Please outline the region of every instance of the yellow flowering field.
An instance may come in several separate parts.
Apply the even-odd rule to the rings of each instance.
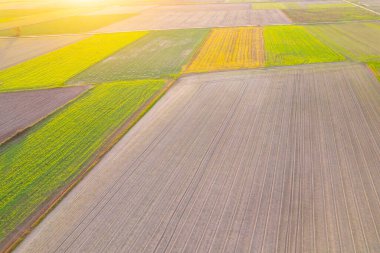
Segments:
[[[264,62],[263,35],[263,29],[258,27],[240,27],[238,28],[222,28],[214,29],[194,60],[189,65],[186,71],[187,73],[196,72],[204,72],[222,70],[246,68],[254,68],[263,66]]]

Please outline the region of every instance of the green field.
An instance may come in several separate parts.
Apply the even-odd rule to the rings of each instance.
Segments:
[[[86,69],[93,64],[101,60],[139,38],[146,34],[146,32],[133,32],[131,33],[108,34],[96,35],[76,43],[57,50],[14,66],[4,70],[0,71],[0,91],[28,89],[62,86],[68,79]]]
[[[283,11],[292,21],[297,23],[318,22],[344,21],[357,20],[379,20],[380,16],[360,8],[354,7],[348,7],[344,8],[317,8],[295,9],[284,9]]]
[[[337,24],[319,25],[305,26],[309,32],[334,49],[352,60],[366,62],[380,62],[380,23],[346,23],[344,24]]]
[[[158,31],[153,31],[144,37],[126,47],[110,57],[81,73],[69,81],[69,83],[85,82],[92,83],[99,83],[112,81],[138,79],[151,78],[162,78],[177,74],[181,71],[182,67],[188,62],[209,31],[205,29],[195,29],[193,30],[180,30]]]
[[[21,35],[37,35],[60,34],[73,34],[87,32],[97,29],[127,18],[133,16],[133,14],[123,14],[119,15],[111,15],[81,16],[73,16],[65,17],[53,20],[30,25],[23,26],[19,27]],[[14,36],[16,31],[13,29],[0,30],[0,36]]]
[[[351,4],[345,3],[326,3],[298,2],[263,2],[259,3],[254,3],[252,4],[252,8],[256,10],[280,9],[314,9],[323,8],[321,9],[328,8],[340,8],[355,7]]]
[[[328,47],[309,33],[307,31],[304,27],[296,26],[273,26],[273,27],[264,27],[264,39],[266,55],[266,65],[269,66],[292,65],[325,62],[343,61],[345,58],[341,55]]]
[[[148,99],[164,85],[164,81],[145,81],[111,83],[98,86],[90,90],[77,100],[41,122],[25,133],[0,147],[0,170],[1,174],[0,181],[0,241],[26,218],[34,212],[42,202],[46,200],[58,189],[66,184],[81,171],[82,166],[102,144],[106,138]]]

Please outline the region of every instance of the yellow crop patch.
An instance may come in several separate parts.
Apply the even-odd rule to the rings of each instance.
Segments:
[[[239,28],[226,28],[214,29],[196,57],[189,65],[186,71],[187,73],[194,72],[204,72],[222,70],[246,68],[254,68],[263,66],[264,62],[263,36],[263,32],[262,28],[256,27],[244,27]]]

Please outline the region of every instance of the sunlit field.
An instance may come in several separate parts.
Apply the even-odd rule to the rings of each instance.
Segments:
[[[380,12],[380,3],[370,0],[38,0],[0,0],[0,252],[298,252],[380,252]]]

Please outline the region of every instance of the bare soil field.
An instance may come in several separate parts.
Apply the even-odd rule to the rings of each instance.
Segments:
[[[78,96],[89,88],[88,86],[80,86],[76,87],[70,87],[64,88],[43,90],[0,93],[0,144],[15,135],[19,132],[31,126],[57,109]]]
[[[78,41],[82,39],[86,38],[86,36],[61,36],[57,37],[52,36],[48,37],[36,37],[14,38],[0,38],[0,70],[5,68],[30,59],[38,56],[52,51],[59,48]]]
[[[100,29],[96,32],[115,32],[128,31],[151,30],[177,29],[194,28],[225,27],[247,26],[258,25],[281,24],[287,24],[291,23],[290,19],[280,10],[257,10],[233,8],[232,10],[224,10],[221,8],[214,10],[212,7],[208,8],[206,4],[202,10],[191,11],[191,7],[183,6],[171,11],[167,10],[160,12],[156,11],[154,12],[148,11],[136,16]]]
[[[291,67],[192,75],[182,78],[156,105],[102,160],[91,172],[31,233],[15,252],[257,252],[380,252],[380,200],[380,146],[380,88],[376,79],[364,65],[344,63]]]

